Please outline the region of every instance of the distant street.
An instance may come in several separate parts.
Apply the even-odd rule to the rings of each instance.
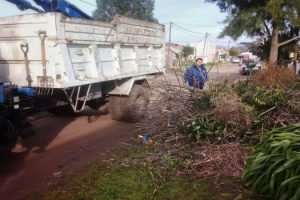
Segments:
[[[210,68],[209,66],[208,68],[210,81],[216,82],[219,83],[225,81],[223,80],[227,80],[231,82],[238,80],[244,80],[248,77],[244,76],[241,76],[239,73],[240,68],[242,67],[237,64],[228,63],[224,64],[221,64],[215,65]]]

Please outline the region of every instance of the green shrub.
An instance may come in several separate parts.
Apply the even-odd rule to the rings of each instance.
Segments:
[[[276,106],[282,105],[284,102],[284,94],[282,90],[276,89],[268,89],[264,87],[256,86],[253,90],[253,92],[246,93],[242,98],[245,102],[256,107],[258,109],[267,109]]]
[[[209,90],[199,93],[194,100],[194,106],[200,110],[211,109],[215,107],[214,102],[213,102],[215,98],[218,98],[219,96],[223,96],[223,95],[228,93],[233,90],[229,87],[228,82],[226,79],[224,82],[219,84],[213,85],[210,86]]]
[[[246,91],[248,87],[248,83],[245,81],[240,81],[234,85],[234,91],[240,96],[242,96]]]
[[[211,103],[211,98],[209,94],[210,93],[208,93],[204,91],[205,92],[203,92],[195,99],[194,104],[195,107],[200,110],[204,110],[209,109],[214,107],[212,101]]]
[[[242,177],[242,180],[245,186],[250,187],[255,192],[273,200],[300,200],[300,123],[292,125],[276,129],[262,136],[261,142],[254,147],[254,153],[248,157],[246,168]]]
[[[206,139],[210,140],[220,138],[223,136],[224,131],[225,127],[224,123],[223,123],[216,119],[212,116],[204,116],[206,117],[201,117],[191,122],[187,125],[186,125],[181,128],[181,132],[185,135],[188,135],[191,141],[196,142],[197,142],[201,139]]]
[[[217,96],[221,94],[227,93],[231,91],[232,91],[232,89],[228,83],[228,80],[226,80],[222,83],[220,83],[215,85],[211,85],[209,89],[208,93],[212,98]]]
[[[240,81],[241,82],[237,83],[234,87],[234,91],[242,98],[242,101],[248,104],[253,106],[257,109],[260,110],[267,109],[284,104],[286,100],[285,92],[281,89],[271,89],[263,86],[259,86]]]

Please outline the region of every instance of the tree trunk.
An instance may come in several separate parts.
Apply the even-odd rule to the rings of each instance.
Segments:
[[[270,66],[276,66],[277,64],[278,55],[279,45],[278,41],[279,33],[279,29],[274,23],[273,27],[272,36],[270,51],[270,53],[269,62]]]

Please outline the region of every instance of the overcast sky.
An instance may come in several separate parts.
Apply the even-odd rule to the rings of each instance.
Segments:
[[[207,40],[227,47],[229,43],[230,38],[219,39],[217,37],[224,27],[223,21],[226,19],[226,13],[221,13],[216,5],[209,3],[205,3],[204,0],[165,0],[155,0],[155,6],[154,15],[162,24],[166,25],[166,40],[168,40],[169,30],[169,23],[173,21],[172,32],[172,42],[183,43],[191,43],[204,40],[206,31],[209,35]],[[4,0],[0,0],[0,9],[1,7],[0,17],[32,13],[34,11],[21,11],[12,4]],[[77,6],[87,13],[91,15],[94,9],[95,11],[96,0],[68,0]],[[230,40],[230,46],[235,46],[236,42]],[[237,42],[242,42],[246,38],[242,38]],[[34,5],[36,4],[31,0],[27,0]]]

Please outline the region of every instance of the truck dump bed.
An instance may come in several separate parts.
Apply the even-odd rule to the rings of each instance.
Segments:
[[[46,13],[44,14],[37,14],[0,18],[0,82],[10,81],[13,83],[23,87],[43,87],[64,88],[93,83],[138,76],[162,72],[164,67],[164,26],[159,24],[118,16],[110,23],[105,23],[96,21],[68,18],[59,13]]]

